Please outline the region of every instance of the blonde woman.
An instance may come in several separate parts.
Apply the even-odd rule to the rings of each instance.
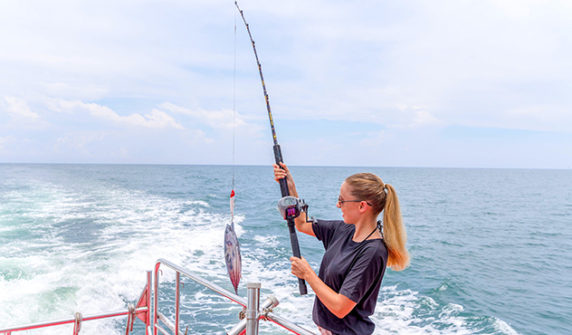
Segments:
[[[402,221],[397,194],[392,186],[384,183],[378,176],[370,173],[359,173],[348,177],[341,185],[337,206],[341,209],[343,220],[316,220],[312,222],[306,222],[306,214],[302,213],[295,222],[298,231],[315,237],[323,243],[325,252],[317,275],[304,258],[290,257],[292,273],[307,282],[316,294],[313,311],[313,318],[322,335],[372,334],[376,326],[369,318],[374,312],[386,265],[397,271],[405,269],[409,264],[409,257],[406,247],[406,232]],[[274,164],[274,175],[276,182],[286,177],[290,195],[298,197],[294,181],[288,168],[284,163],[279,166]],[[383,227],[376,217],[383,211]]]

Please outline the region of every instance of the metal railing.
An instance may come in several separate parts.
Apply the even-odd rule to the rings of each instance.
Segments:
[[[282,327],[292,333],[303,335],[316,335],[316,334],[274,313],[273,309],[279,304],[277,299],[273,296],[269,296],[264,302],[260,303],[261,283],[247,283],[247,300],[219,286],[191,273],[187,270],[164,259],[158,259],[155,265],[153,287],[151,280],[151,272],[147,271],[147,283],[136,305],[129,305],[128,311],[123,311],[94,315],[84,316],[80,313],[75,313],[75,317],[71,319],[39,323],[0,329],[0,335],[13,335],[17,332],[57,326],[68,324],[74,324],[73,335],[79,335],[83,322],[97,320],[128,316],[124,334],[129,335],[133,330],[134,319],[140,319],[145,325],[145,335],[156,335],[160,333],[164,335],[188,335],[180,331],[180,295],[181,275],[188,278],[243,307],[243,311],[239,314],[245,316],[226,334],[231,335],[258,335],[259,320],[269,321]],[[175,294],[175,318],[174,323],[159,311],[159,272],[161,265],[176,271]],[[153,291],[153,307],[151,310],[151,301]]]
[[[301,335],[316,335],[316,334],[292,322],[273,313],[273,308],[278,305],[278,300],[273,296],[269,296],[260,306],[260,283],[247,283],[247,300],[227,290],[196,275],[192,274],[187,270],[164,259],[158,259],[155,266],[154,283],[154,304],[153,311],[154,315],[153,319],[154,331],[153,335],[158,335],[158,331],[164,334],[169,334],[165,329],[158,324],[158,320],[162,321],[175,335],[183,335],[179,328],[180,314],[180,274],[208,288],[218,294],[244,307],[245,317],[226,334],[230,335],[237,335],[241,334],[252,335],[258,335],[259,320],[265,320],[270,321],[293,333]],[[175,320],[174,324],[168,321],[166,317],[158,311],[159,281],[159,270],[162,264],[176,272],[175,295]]]

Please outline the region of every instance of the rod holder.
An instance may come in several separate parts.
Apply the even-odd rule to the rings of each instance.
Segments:
[[[247,284],[247,297],[246,320],[246,335],[258,335],[258,327],[259,325],[258,314],[260,302],[260,294],[261,282],[251,282]]]

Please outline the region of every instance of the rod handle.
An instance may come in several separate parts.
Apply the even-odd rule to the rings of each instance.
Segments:
[[[295,227],[294,219],[289,219],[288,222],[288,226],[290,234],[290,238],[293,255],[294,256],[300,258],[301,258],[300,248],[299,245],[296,232]],[[305,281],[302,279],[298,278],[299,288],[300,295],[306,295],[307,293],[307,287]]]

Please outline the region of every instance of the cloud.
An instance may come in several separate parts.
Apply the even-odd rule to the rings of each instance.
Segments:
[[[7,142],[8,144],[9,138],[7,137],[0,137],[0,150],[3,150],[6,144]]]
[[[171,116],[164,112],[156,109],[153,109],[150,113],[143,115],[136,113],[125,116],[121,116],[112,110],[110,108],[94,104],[90,104],[88,108],[93,116],[108,120],[120,124],[150,128],[167,128],[184,129],[183,126],[176,122]]]
[[[26,101],[23,99],[15,97],[4,97],[5,111],[13,116],[13,117],[26,119],[31,120],[35,120],[39,119],[39,115],[31,110]]]
[[[227,130],[232,129],[235,127],[241,127],[246,126],[245,116],[237,112],[234,114],[232,110],[228,109],[217,110],[193,109],[186,108],[170,103],[163,103],[158,107],[172,112],[192,117],[197,119],[215,129]]]
[[[172,128],[177,129],[185,129],[181,124],[177,123],[175,119],[166,113],[157,109],[152,109],[151,113],[143,114],[135,113],[124,116],[120,115],[109,107],[100,105],[95,103],[87,103],[78,101],[55,100],[51,99],[48,104],[51,109],[57,112],[64,112],[87,111],[93,116],[97,118],[109,121],[116,124],[136,127],[140,127],[160,129]]]
[[[281,40],[289,46],[271,51],[271,58],[283,59],[290,73],[279,73],[279,91],[273,90],[274,94],[288,100],[289,114],[292,118],[304,119],[316,116],[329,119],[367,119],[384,124],[421,124],[434,125],[431,119],[446,124],[480,125],[537,130],[537,117],[531,114],[507,124],[513,110],[551,103],[551,112],[555,117],[553,122],[543,122],[543,129],[557,131],[564,128],[561,121],[569,120],[567,115],[572,107],[569,97],[572,68],[569,61],[572,51],[569,37],[563,32],[571,30],[569,18],[572,13],[570,1],[497,0],[499,1],[446,1],[438,2],[417,1],[380,5],[366,2],[361,6],[348,6],[342,11],[343,22],[353,22],[341,25],[336,18],[320,25],[318,32],[310,28],[316,21],[306,20],[297,23],[292,34],[300,39],[291,41],[286,37]],[[424,106],[426,113],[410,113],[395,107],[401,105]],[[338,18],[340,7],[329,8],[325,15]],[[267,65],[265,74],[269,83],[276,79],[267,74],[276,70]],[[271,36],[265,41],[256,41],[259,47],[268,54],[268,49],[259,46],[271,43]],[[572,123],[568,123],[568,131],[572,130]],[[315,14],[320,19],[324,13]],[[307,93],[311,86],[311,95]]]
[[[419,110],[417,111],[416,111],[412,126],[415,127],[421,127],[434,125],[438,125],[442,123],[441,121],[429,112],[425,110]]]

